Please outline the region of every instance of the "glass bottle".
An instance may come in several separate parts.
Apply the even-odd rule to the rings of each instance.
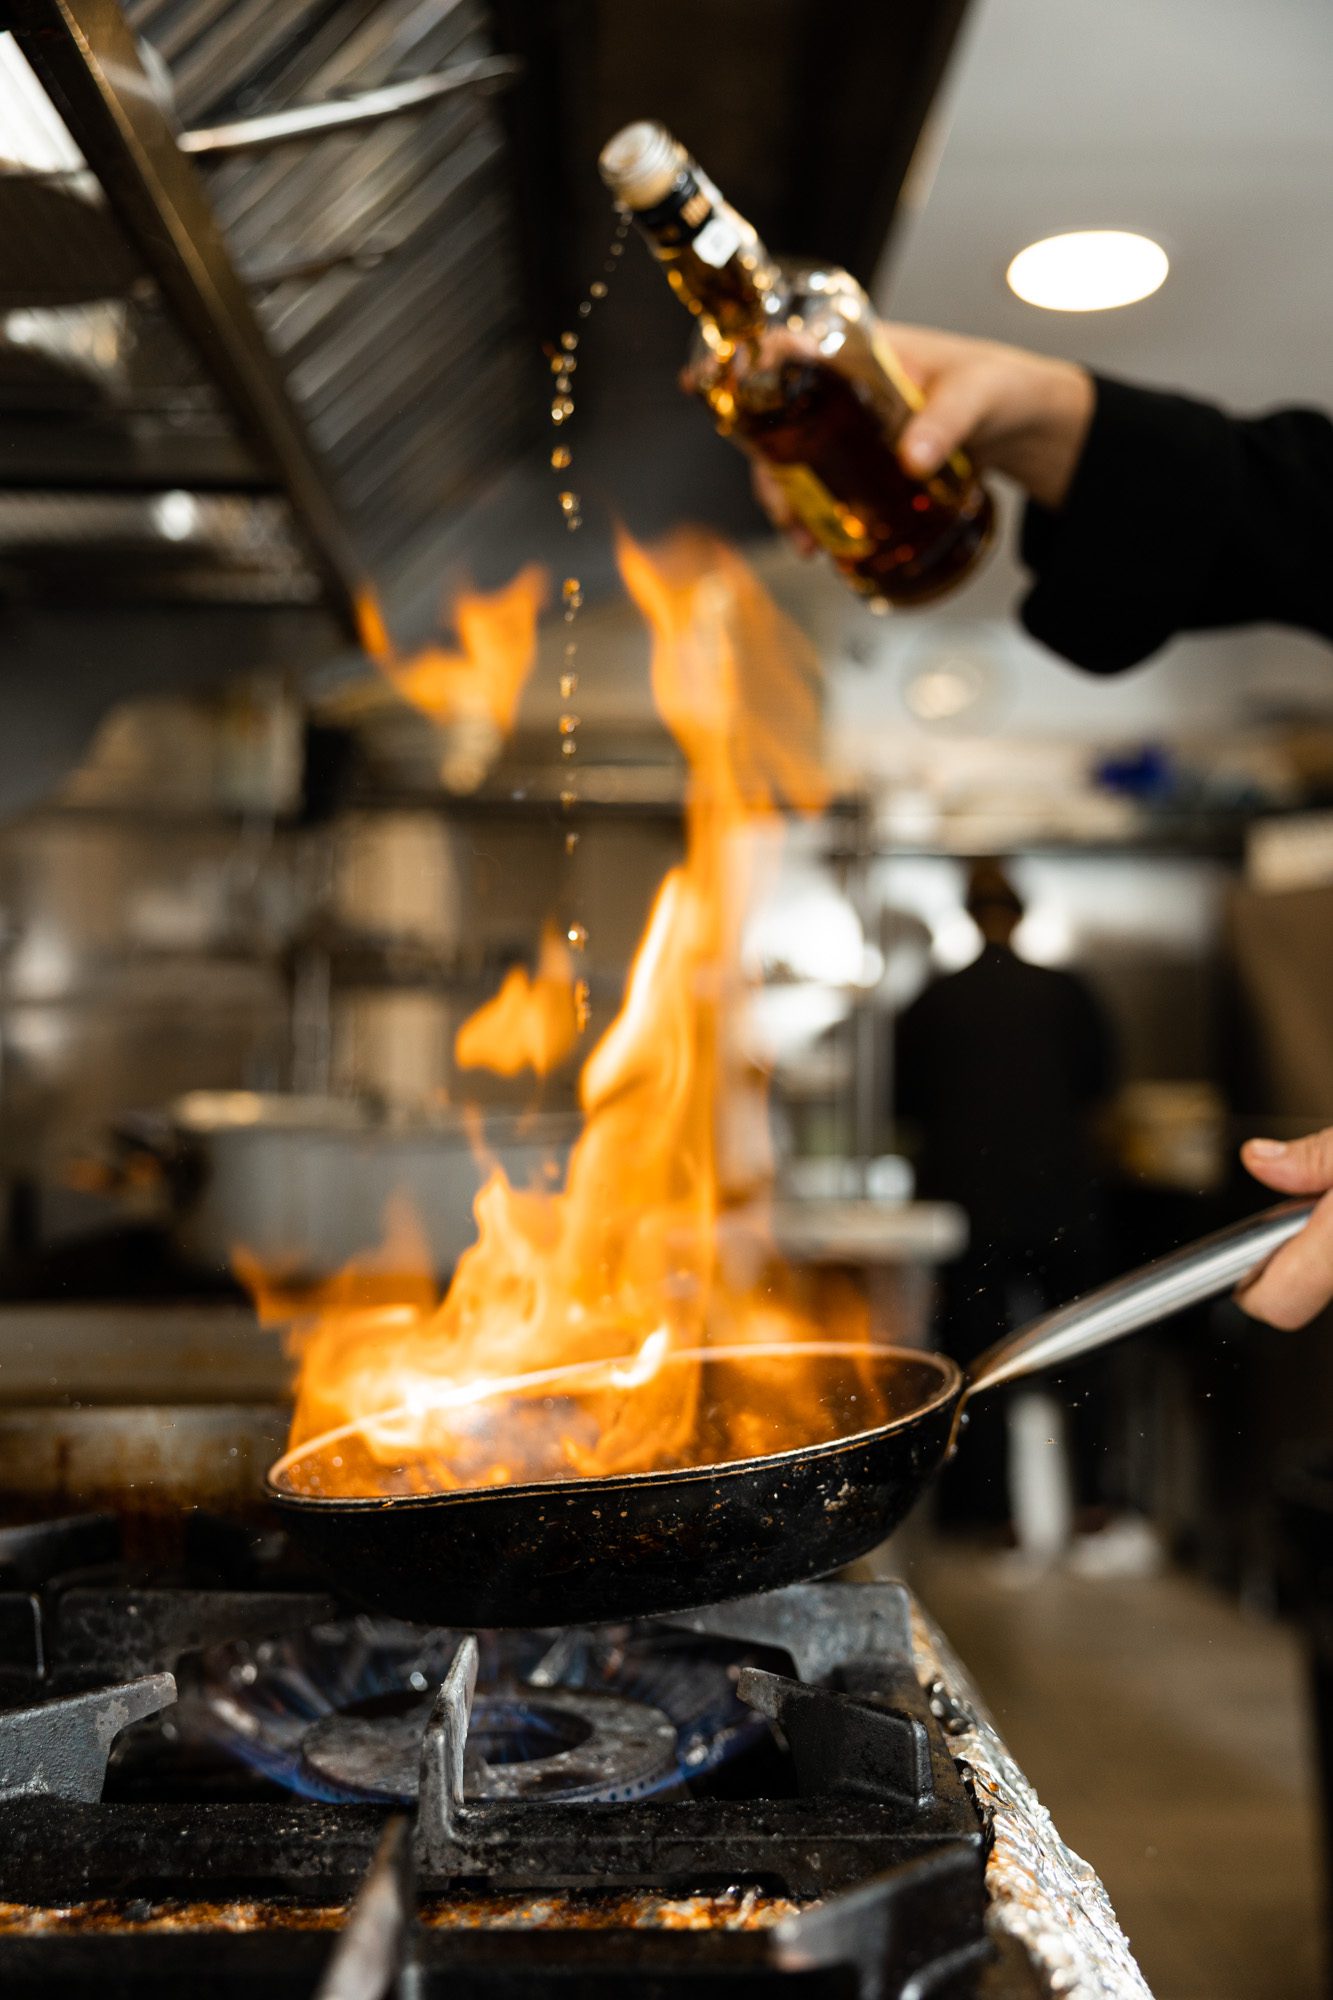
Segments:
[[[935,476],[920,481],[903,469],[895,444],[922,397],[888,344],[865,292],[846,270],[776,259],[664,126],[644,120],[621,129],[602,150],[600,169],[617,202],[630,211],[676,293],[697,320],[690,375],[719,429],[768,467],[792,510],[855,588],[879,607],[918,605],[946,592],[968,574],[992,539],[994,504],[964,455],[956,452]]]

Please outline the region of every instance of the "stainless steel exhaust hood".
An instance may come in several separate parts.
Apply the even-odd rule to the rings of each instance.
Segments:
[[[200,618],[233,620],[238,664],[334,656],[354,640],[366,594],[375,592],[406,639],[432,623],[448,564],[465,558],[481,582],[560,542],[546,464],[541,341],[557,334],[610,233],[595,150],[615,124],[646,111],[670,120],[774,242],[842,258],[866,275],[882,246],[910,156],[966,0],[843,0],[834,23],[818,0],[123,0],[0,0],[0,612],[23,659],[61,671],[63,619],[100,620],[101,642],[83,677],[112,697],[137,680],[187,679],[220,649],[191,643]],[[607,334],[592,337],[580,390],[581,478],[592,493],[648,530],[689,513],[741,531],[751,520],[742,477],[675,398],[680,315],[646,261],[627,256]]]
[[[140,0],[123,13],[111,0],[16,0],[5,15],[16,47],[60,113],[69,138],[0,175],[6,351],[0,358],[0,479],[32,500],[0,511],[0,553],[30,593],[126,598],[320,605],[351,639],[374,562],[418,531],[426,514],[495,469],[497,440],[459,436],[456,397],[439,387],[438,326],[469,255],[487,269],[507,224],[502,133],[487,97],[513,70],[493,55],[479,10],[465,5],[334,10],[307,4],[175,6]],[[496,324],[513,318],[502,267],[481,294],[493,387],[518,357]],[[81,543],[101,555],[81,579],[69,571],[69,550]],[[259,118],[216,117],[260,96],[278,108]],[[33,377],[40,357],[51,382],[45,406]],[[4,391],[12,375],[22,376],[21,408]],[[3,77],[11,95],[23,80],[12,60]],[[433,468],[420,477],[427,437]]]

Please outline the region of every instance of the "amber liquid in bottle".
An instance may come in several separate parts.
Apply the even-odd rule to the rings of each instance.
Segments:
[[[866,294],[845,270],[797,265],[775,259],[663,126],[644,122],[624,128],[602,152],[601,171],[618,200],[629,209],[674,289],[697,319],[691,374],[719,429],[764,463],[783,489],[788,505],[858,591],[880,607],[918,605],[944,593],[971,571],[991,539],[995,515],[990,497],[961,453],[924,482],[908,474],[896,454],[895,443],[921,397],[883,338]]]

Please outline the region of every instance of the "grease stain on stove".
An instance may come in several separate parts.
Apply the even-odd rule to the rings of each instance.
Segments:
[[[519,1931],[545,1929],[572,1931],[762,1931],[803,1912],[812,1902],[764,1892],[753,1885],[703,1893],[668,1896],[648,1891],[609,1893],[595,1891],[426,1898],[417,1911],[422,1927],[438,1931]],[[52,1906],[0,1903],[0,1936],[196,1933],[335,1932],[345,1928],[349,1906],[345,1903],[312,1905],[263,1899],[210,1901],[177,1899],[127,1901],[109,1898]]]
[[[346,1903],[315,1905],[255,1899],[212,1901],[105,1898],[52,1906],[0,1902],[0,1936],[36,1936],[54,1933],[82,1935],[178,1932],[336,1931],[344,1926],[349,1909]]]
[[[766,1894],[751,1886],[689,1895],[667,1896],[647,1891],[623,1893],[559,1892],[537,1896],[450,1898],[423,1902],[419,1916],[424,1927],[436,1929],[528,1929],[595,1930],[755,1931],[772,1927],[810,1906],[789,1897]]]

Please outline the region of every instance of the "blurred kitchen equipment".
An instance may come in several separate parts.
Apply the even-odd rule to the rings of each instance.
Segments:
[[[1020,1329],[964,1371],[944,1355],[831,1343],[821,1414],[837,1425],[832,1441],[726,1463],[644,1473],[406,1495],[326,1498],[303,1490],[292,1475],[303,1466],[318,1480],[319,1440],[279,1460],[268,1476],[268,1491],[293,1535],[351,1594],[376,1609],[423,1621],[488,1626],[607,1620],[666,1613],[823,1575],[867,1552],[897,1526],[958,1441],[966,1400],[987,1388],[1069,1361],[1236,1286],[1301,1229],[1314,1204],[1283,1203],[1158,1260]],[[690,1363],[706,1360],[704,1396],[725,1390],[725,1369],[746,1350],[692,1351]],[[888,1413],[874,1428],[860,1428],[869,1401]],[[879,1395],[867,1398],[867,1371]]]
[[[279,146],[409,113],[454,92],[471,87],[492,91],[512,84],[523,66],[513,58],[499,57],[460,63],[447,69],[317,103],[298,105],[212,127],[180,133],[177,142],[183,152],[199,157],[217,157],[232,153],[257,153]]]
[[[64,1408],[37,1407],[0,1410],[0,1516],[22,1515],[37,1507],[55,1514],[77,1510],[116,1512],[136,1549],[158,1553],[180,1540],[183,1520],[192,1510],[207,1509],[241,1519],[258,1516],[255,1498],[259,1474],[282,1435],[284,1416],[276,1402],[190,1404],[176,1402]]]
[[[1265,1111],[1299,1121],[1304,1129],[1333,1116],[1333,1049],[1326,1029],[1333,997],[1333,884],[1266,890],[1243,885],[1234,890],[1231,907],[1231,940],[1240,986],[1253,1029],[1260,1069],[1258,1085]]]
[[[1115,1103],[1115,1141],[1122,1169],[1138,1183],[1193,1194],[1216,1191],[1223,1185],[1229,1164],[1226,1104],[1218,1087],[1209,1080],[1138,1079],[1124,1085]]]
[[[411,1204],[438,1274],[448,1273],[475,1238],[473,1199],[496,1162],[517,1187],[543,1182],[562,1171],[578,1120],[554,1116],[493,1116],[480,1128],[455,1111],[392,1113],[362,1100],[233,1091],[197,1091],[171,1105],[164,1127],[144,1120],[136,1127],[140,1141],[162,1159],[175,1192],[177,1245],[190,1261],[211,1269],[228,1267],[236,1247],[244,1246],[261,1264],[308,1276],[333,1273],[377,1237],[386,1203],[394,1196]]]
[[[85,171],[40,174],[0,159],[0,313],[20,308],[50,309],[125,297],[143,274],[133,252],[108,215],[95,181]]]
[[[83,168],[39,172],[0,159],[0,308],[66,306],[127,296],[143,279],[142,270],[101,196],[95,177]],[[176,134],[180,152],[204,159],[253,154],[410,114],[462,89],[493,91],[511,84],[522,67],[513,58],[499,57],[459,63],[441,71],[342,96]],[[174,118],[174,104],[169,71],[148,44],[139,45],[145,69],[163,111]],[[33,246],[55,245],[49,264],[32,255]],[[295,274],[281,268],[264,281],[283,282]],[[354,247],[332,261],[355,258]],[[318,268],[331,268],[327,257]]]

